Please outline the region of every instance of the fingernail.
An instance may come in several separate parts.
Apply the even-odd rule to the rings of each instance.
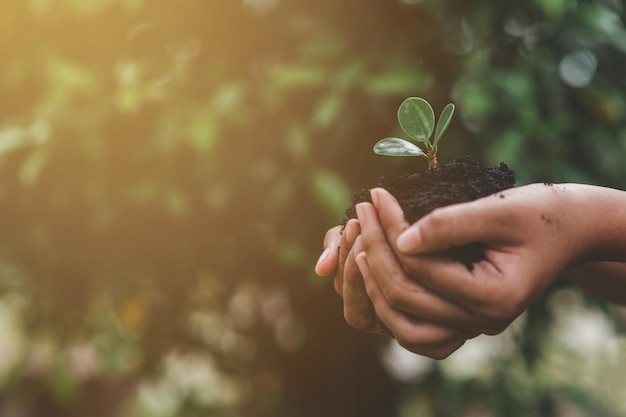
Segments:
[[[362,221],[365,215],[365,211],[364,208],[363,203],[360,203],[356,205],[356,207],[357,217],[360,222]]]
[[[367,221],[367,220],[370,215],[369,208],[366,206],[370,206],[372,209],[373,207],[372,203],[367,202],[363,202],[356,205],[357,218],[359,222],[360,225]]]
[[[370,197],[374,206],[379,207],[379,198],[377,189],[371,189],[370,192]]]
[[[345,236],[346,242],[350,245],[352,245],[358,235],[358,220],[354,219],[350,219],[346,226],[345,232]]]
[[[361,274],[364,278],[368,276],[369,274],[369,265],[368,263],[366,254],[363,252],[357,255],[355,259],[358,268]]]
[[[401,233],[396,242],[396,245],[399,250],[406,253],[415,252],[419,250],[421,243],[421,237],[419,229],[420,228],[412,227]]]
[[[321,264],[329,257],[331,249],[330,247],[329,247],[325,249],[320,256],[316,264],[315,269],[317,271],[320,265]]]

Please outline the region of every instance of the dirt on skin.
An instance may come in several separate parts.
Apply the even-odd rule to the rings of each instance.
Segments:
[[[403,176],[385,176],[380,179],[378,186],[386,189],[397,199],[404,212],[407,222],[413,223],[436,208],[457,203],[470,201],[500,192],[515,186],[514,173],[502,162],[499,167],[490,168],[482,166],[473,158],[465,156],[430,170]],[[483,250],[480,244],[471,244],[450,249],[441,253],[465,264],[468,269],[472,269],[474,263],[484,259]],[[352,205],[345,211],[348,219],[356,217],[355,204],[366,201],[371,202],[369,188],[353,194]]]

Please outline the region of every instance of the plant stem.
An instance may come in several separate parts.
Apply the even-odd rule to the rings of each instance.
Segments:
[[[428,162],[428,169],[435,169],[437,166],[437,157],[435,156],[427,156],[426,158]]]

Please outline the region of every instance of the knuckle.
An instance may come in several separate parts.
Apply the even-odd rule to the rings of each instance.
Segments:
[[[524,311],[525,307],[525,300],[518,297],[508,297],[500,303],[500,315],[495,317],[498,318],[502,321],[510,322],[518,316]]]
[[[447,346],[442,346],[444,347],[440,347],[432,349],[428,352],[424,355],[436,360],[441,360],[445,359],[451,355],[456,349],[456,348],[453,349]]]
[[[389,328],[377,317],[375,317],[375,327],[374,331],[379,334],[388,336],[393,337],[393,334]]]
[[[361,242],[363,249],[368,250],[382,245],[386,245],[387,243],[386,237],[382,234],[374,232],[370,232],[368,233],[362,232],[360,236],[361,236]]]
[[[362,234],[361,236],[360,243],[360,247],[363,251],[368,252],[372,250],[375,247],[380,244],[380,240],[373,236],[369,235]]]
[[[426,355],[432,358],[432,359],[441,360],[445,359],[465,344],[466,340],[465,338],[455,338],[439,344],[430,348]]]
[[[341,226],[335,226],[327,231],[324,238],[324,246],[329,246],[331,242],[339,241],[341,234]]]
[[[525,305],[524,301],[509,297],[498,302],[491,303],[482,309],[481,314],[483,317],[486,325],[482,332],[489,335],[496,335],[502,333],[510,324],[513,320],[523,313],[525,309]]]
[[[411,282],[416,283],[420,281],[420,279],[426,275],[426,271],[422,262],[421,259],[416,258],[411,256],[402,255],[398,257],[401,263],[401,267],[403,272]]]
[[[424,222],[421,228],[421,233],[424,240],[434,245],[450,246],[448,242],[446,242],[445,237],[453,234],[455,230],[456,219],[445,212],[441,208],[437,208],[428,215],[426,222]]]
[[[419,342],[413,341],[396,336],[396,339],[399,345],[408,350],[419,355],[425,356],[437,360],[442,360],[447,358],[461,346],[463,345],[464,341],[460,342],[435,344],[426,344]]]
[[[380,286],[383,298],[388,305],[397,310],[411,310],[413,306],[413,290],[411,282],[407,280],[405,273],[403,270],[390,269],[384,278],[385,283]]]
[[[512,308],[507,305],[495,304],[487,307],[484,313],[484,315],[490,323],[500,323],[505,322],[510,318]]]
[[[491,324],[487,327],[485,329],[483,332],[486,335],[493,336],[497,335],[501,333],[508,327],[509,323],[507,322],[501,322],[499,323],[495,323]]]
[[[406,291],[401,287],[397,286],[394,286],[384,289],[384,297],[388,305],[395,309],[402,309],[406,302]]]
[[[445,232],[450,228],[450,224],[449,217],[446,213],[442,208],[436,208],[428,215],[429,225],[435,230]]]

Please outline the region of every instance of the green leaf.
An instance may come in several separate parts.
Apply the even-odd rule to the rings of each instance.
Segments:
[[[446,130],[449,125],[455,109],[455,105],[449,102],[443,109],[438,121],[435,132],[434,146],[437,146],[438,141]]]
[[[434,127],[435,118],[433,110],[429,103],[425,99],[414,97],[406,99],[400,106],[398,112],[398,120],[400,125],[407,135],[416,141],[421,142],[429,138],[432,134]]]
[[[374,151],[376,154],[388,156],[420,156],[425,154],[419,147],[412,143],[403,139],[392,137],[388,137],[377,142],[374,146]]]

